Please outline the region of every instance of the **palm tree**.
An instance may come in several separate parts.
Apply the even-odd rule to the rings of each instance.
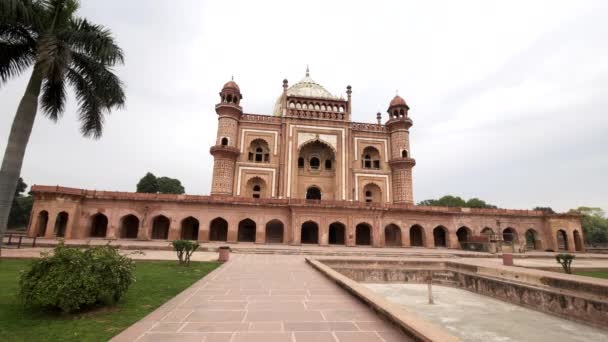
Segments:
[[[0,247],[6,227],[8,216],[19,177],[26,148],[37,112],[39,101],[43,113],[54,122],[63,114],[66,98],[66,88],[68,84],[73,88],[77,101],[82,134],[87,137],[100,138],[105,116],[112,110],[123,106],[125,99],[122,83],[112,71],[114,65],[123,63],[123,54],[108,29],[75,16],[79,4],[77,0],[0,0],[0,86],[32,67],[32,72],[24,94],[17,109],[10,133],[0,172]]]

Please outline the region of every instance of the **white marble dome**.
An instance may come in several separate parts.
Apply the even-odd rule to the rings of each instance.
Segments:
[[[340,100],[340,98],[332,94],[322,86],[314,81],[311,77],[310,77],[308,67],[304,78],[298,82],[294,84],[287,89],[287,96],[305,97],[312,98],[325,99],[336,100]],[[276,101],[273,113],[276,116],[282,116],[281,99],[282,94]]]

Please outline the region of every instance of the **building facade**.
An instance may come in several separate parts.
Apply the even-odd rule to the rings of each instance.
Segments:
[[[282,93],[277,99],[272,115],[249,114],[243,111],[241,90],[233,80],[226,83],[219,94],[217,139],[210,151],[214,158],[213,175],[210,196],[147,194],[96,191],[58,187],[36,186],[32,188],[35,200],[29,232],[31,236],[76,238],[149,239],[171,240],[181,238],[210,241],[330,245],[415,246],[459,248],[461,243],[475,236],[489,236],[515,244],[527,242],[528,248],[579,251],[584,251],[580,217],[567,214],[551,215],[538,211],[428,207],[414,206],[412,172],[415,162],[410,148],[409,134],[413,124],[406,101],[397,95],[388,104],[386,120],[377,112],[375,124],[352,122],[352,88],[346,87],[346,99],[334,95],[312,80],[307,69],[304,79],[291,86],[284,79]]]

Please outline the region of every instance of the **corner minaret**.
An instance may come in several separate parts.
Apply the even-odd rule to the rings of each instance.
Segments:
[[[409,142],[409,128],[414,124],[408,116],[409,107],[403,98],[397,95],[390,102],[388,110],[389,118],[386,124],[390,134],[391,154],[389,162],[392,174],[392,183],[393,199],[394,203],[398,203],[413,204],[412,173],[412,169],[415,164],[415,160],[411,158]]]
[[[233,185],[236,160],[241,152],[237,147],[237,138],[239,121],[243,112],[239,102],[242,98],[239,87],[233,79],[224,85],[220,93],[220,102],[215,106],[218,117],[218,125],[216,142],[215,146],[211,147],[210,152],[214,158],[213,177],[211,191],[212,195],[233,195]]]

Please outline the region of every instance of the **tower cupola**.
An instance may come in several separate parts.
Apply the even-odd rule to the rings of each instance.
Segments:
[[[396,96],[390,101],[389,107],[387,111],[389,115],[389,119],[406,118],[409,110],[409,107],[404,99],[398,95],[394,95]]]
[[[220,95],[221,99],[221,103],[240,105],[240,100],[242,99],[242,95],[239,87],[232,77],[232,79],[226,83],[225,83],[219,95]]]

